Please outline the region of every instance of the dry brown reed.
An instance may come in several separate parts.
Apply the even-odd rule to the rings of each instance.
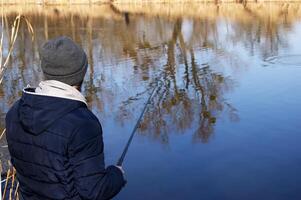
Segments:
[[[20,14],[18,14],[14,20],[13,24],[11,28],[7,27],[5,27],[4,22],[4,11],[3,0],[2,2],[2,6],[1,27],[0,50],[0,85],[2,82],[5,70],[8,66],[9,60],[12,54],[15,43],[16,42],[20,26],[22,19],[25,22],[29,32],[31,33],[32,39],[33,40],[34,39],[33,28],[32,26],[26,17]],[[9,200],[15,199],[19,199],[18,194],[19,183],[16,180],[16,170],[12,167],[7,171],[6,175],[6,179],[2,180],[2,164],[0,161],[0,198],[4,199],[6,197],[6,193],[9,181],[11,178],[11,185],[9,193]],[[5,56],[4,54],[4,31],[7,30],[9,34],[8,40],[8,52]],[[5,128],[0,135],[0,141],[6,132]],[[5,182],[4,190],[2,195],[2,191],[2,182]],[[16,183],[16,187],[14,187],[15,185]]]
[[[0,137],[0,141],[4,135],[6,131],[6,129],[4,129],[1,134]]]
[[[93,4],[106,3],[110,1],[108,0],[6,0],[5,3],[6,4],[19,4],[26,5],[31,4],[48,5],[59,5],[80,4]]]
[[[271,18],[270,20],[275,21],[279,21],[279,19],[282,15],[286,15],[288,19],[292,18],[296,19],[301,17],[301,11],[299,3],[288,3],[285,2],[281,3],[274,3],[270,4],[266,3],[249,3],[245,5],[232,3],[226,4],[197,4],[192,3],[188,4],[157,4],[153,3],[149,4],[116,4],[115,6],[120,12],[133,14],[142,14],[148,16],[157,16],[173,18],[185,17],[194,18],[201,18],[212,19],[214,20],[218,17],[224,17],[222,18],[238,21],[249,19],[254,21],[254,18],[258,18],[262,19]]]
[[[4,200],[7,195],[8,187],[10,183],[10,186],[8,196],[8,200],[15,200],[19,199],[18,195],[19,183],[16,179],[16,171],[13,167],[9,161],[8,162],[9,166],[10,166],[6,174],[6,178],[3,180],[1,180],[1,183],[5,182],[5,184],[4,188],[3,193],[0,197],[0,198]],[[11,180],[11,182],[8,181]],[[1,165],[1,161],[0,163]],[[1,174],[2,176],[2,173]]]
[[[144,0],[6,0],[5,3],[6,5],[10,4],[17,5],[15,4],[26,5],[34,4],[41,5],[66,5],[83,4],[81,5],[88,4],[102,4],[106,3],[125,4],[132,4],[149,3],[149,2],[157,4],[163,4],[170,3],[174,4],[183,3],[208,3],[212,2],[215,3],[219,3],[238,2],[236,3],[248,2],[252,3],[253,2],[287,2],[289,1],[279,0],[154,0],[150,1]],[[294,2],[300,2],[300,0],[294,0]]]
[[[204,4],[200,3],[166,4],[144,3],[136,4],[130,4],[102,5],[88,6],[84,5],[76,6],[45,6],[45,7],[33,5],[27,6],[15,5],[17,6],[5,6],[5,15],[10,15],[13,13],[19,13],[28,17],[35,15],[45,16],[50,19],[63,18],[70,15],[75,16],[94,18],[108,18],[116,20],[124,20],[122,14],[127,13],[132,16],[138,16],[142,15],[151,17],[156,16],[172,18],[186,17],[193,18],[197,18],[216,19],[216,17],[226,17],[227,19],[240,20],[250,19],[254,21],[254,17],[267,18],[277,21],[284,13],[289,21],[290,17],[295,19],[301,16],[300,3],[275,3],[271,4],[259,3],[250,3],[246,5],[229,3],[230,4]]]
[[[17,184],[17,185],[15,189],[14,195],[15,199],[19,199],[18,195],[19,183],[18,181]]]
[[[17,192],[16,190],[14,193],[14,188],[16,181],[16,171],[13,167],[12,171],[13,171],[12,177],[11,180],[12,178],[11,185],[9,193],[9,200],[16,199],[16,197],[15,199],[16,195],[13,196],[13,192],[15,195]]]
[[[1,28],[0,50],[0,85],[2,82],[4,73],[7,66],[10,58],[17,38],[20,25],[22,18],[26,22],[28,30],[32,35],[32,40],[33,38],[33,29],[31,25],[27,19],[20,14],[16,17],[13,23],[10,33],[9,41],[8,52],[5,59],[2,58],[4,58],[4,54],[3,49],[4,51],[4,45],[3,41],[4,37],[4,31],[5,29],[4,24],[3,9],[3,5],[2,7]],[[5,197],[9,179],[12,178],[12,183],[11,181],[12,186],[10,189],[9,199],[16,199],[16,193],[14,196],[12,195],[13,191],[13,187],[15,182],[15,173],[16,173],[14,169],[10,169],[7,171],[7,175],[5,180],[3,180],[5,183],[4,191],[2,196],[0,193],[0,197],[4,198]],[[1,134],[0,137],[0,141],[6,132],[6,129],[4,129]],[[2,163],[0,167],[1,169],[1,173],[0,174],[2,174]],[[2,182],[1,178],[0,179],[1,183],[0,184],[1,187]]]
[[[8,181],[11,177],[11,169],[9,168],[6,175],[5,184],[2,196],[2,198],[3,200],[6,194],[8,183]]]
[[[4,73],[7,66],[9,62],[9,60],[13,51],[14,45],[16,41],[18,34],[18,33],[20,26],[21,21],[23,18],[27,26],[28,30],[31,34],[33,40],[34,33],[33,35],[33,30],[32,26],[29,21],[25,17],[20,14],[18,14],[14,21],[10,32],[9,43],[8,52],[5,59],[3,60],[4,57],[3,52],[4,47],[3,38],[5,28],[4,24],[4,20],[3,13],[2,14],[2,30],[0,44],[0,85],[2,82]]]

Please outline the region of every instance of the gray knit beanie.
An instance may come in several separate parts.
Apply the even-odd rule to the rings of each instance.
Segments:
[[[83,80],[88,67],[87,57],[83,49],[73,42],[71,38],[64,36],[58,37],[48,41],[42,45],[40,51],[41,63],[41,67],[45,77],[45,79],[50,80],[57,80],[72,86],[75,85],[79,85]]]

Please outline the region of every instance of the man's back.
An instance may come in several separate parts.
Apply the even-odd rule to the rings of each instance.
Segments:
[[[109,199],[118,193],[124,184],[122,172],[117,168],[112,166],[105,169],[103,149],[102,131],[101,126],[97,118],[88,109],[85,103],[79,100],[37,94],[33,88],[29,88],[24,91],[21,99],[17,101],[8,113],[6,118],[7,138],[9,149],[12,159],[12,163],[17,171],[17,177],[20,183],[20,190],[21,194],[25,200],[30,199]]]

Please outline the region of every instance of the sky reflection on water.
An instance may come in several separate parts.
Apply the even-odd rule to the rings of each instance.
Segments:
[[[128,181],[127,186],[116,199],[289,199],[297,199],[301,198],[300,153],[300,103],[301,69],[299,65],[301,56],[301,28],[299,7],[295,4],[284,4],[268,9],[266,5],[259,9],[255,5],[235,7],[234,11],[225,6],[210,5],[206,14],[192,16],[156,16],[138,11],[124,12],[119,7],[105,6],[97,7],[106,14],[95,15],[84,9],[81,14],[72,11],[64,13],[58,8],[50,8],[46,11],[25,14],[34,27],[35,37],[33,42],[24,25],[18,39],[10,67],[6,71],[3,84],[0,90],[0,127],[4,127],[4,117],[11,104],[20,96],[22,88],[28,84],[35,85],[42,79],[39,64],[38,48],[46,39],[61,35],[68,35],[78,42],[86,50],[89,60],[89,69],[83,85],[83,90],[90,107],[102,123],[104,132],[106,160],[108,164],[116,162],[152,88],[157,77],[163,80],[163,84],[154,98],[129,151],[125,161],[125,169]],[[7,14],[7,23],[11,23],[15,14]],[[3,147],[1,160],[7,159],[7,153]],[[205,4],[199,9],[206,9]],[[5,145],[3,139],[0,144]]]

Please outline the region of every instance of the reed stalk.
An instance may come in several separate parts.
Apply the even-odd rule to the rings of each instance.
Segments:
[[[2,199],[6,198],[5,197],[8,184],[8,181],[10,178],[11,169],[8,169],[6,176],[5,182],[5,186],[3,192]]]
[[[4,25],[3,6],[2,4],[2,11],[1,24],[2,30],[0,42],[0,84],[2,83],[5,70],[7,67],[14,48],[15,42],[16,42],[20,26],[20,25],[22,18],[25,22],[27,26],[28,31],[31,35],[32,37],[32,41],[34,38],[34,33],[33,28],[31,24],[26,17],[20,14],[18,14],[13,23],[10,34],[8,52],[5,59],[3,59],[4,57],[3,52],[4,46],[3,42],[4,34],[4,29],[5,29]]]
[[[15,180],[16,172],[17,171],[13,168],[11,185],[9,195],[9,200],[13,200],[13,196],[12,196],[14,188],[16,178]]]
[[[3,0],[2,1],[2,5],[1,26],[0,51],[0,86],[3,80],[4,73],[7,67],[13,51],[18,35],[20,27],[21,22],[22,20],[24,21],[31,36],[32,42],[34,39],[34,33],[33,28],[31,24],[26,17],[20,14],[18,14],[14,20],[13,24],[10,31],[8,26],[7,24],[5,28],[4,19],[4,13]],[[16,171],[13,167],[10,169],[8,169],[5,180],[1,180],[2,178],[0,174],[0,199],[4,199],[6,194],[6,193],[9,181],[11,178],[11,187],[9,193],[9,200],[15,199],[19,199],[18,192],[19,184],[16,180]],[[4,32],[7,27],[7,32],[10,32],[8,40],[9,40],[8,51],[8,52],[5,58],[4,57]],[[0,137],[0,141],[4,135],[6,131],[6,129],[4,129],[1,134]],[[2,182],[5,182],[5,185],[4,190],[2,195]],[[1,175],[2,173],[2,164],[0,160],[0,173]],[[14,190],[15,183],[16,181],[16,187],[14,192]]]
[[[6,131],[6,129],[4,129],[1,134],[0,136],[0,140],[1,140]]]
[[[18,192],[19,186],[19,182],[17,182],[17,185],[15,190],[14,197],[16,200],[18,197]]]

